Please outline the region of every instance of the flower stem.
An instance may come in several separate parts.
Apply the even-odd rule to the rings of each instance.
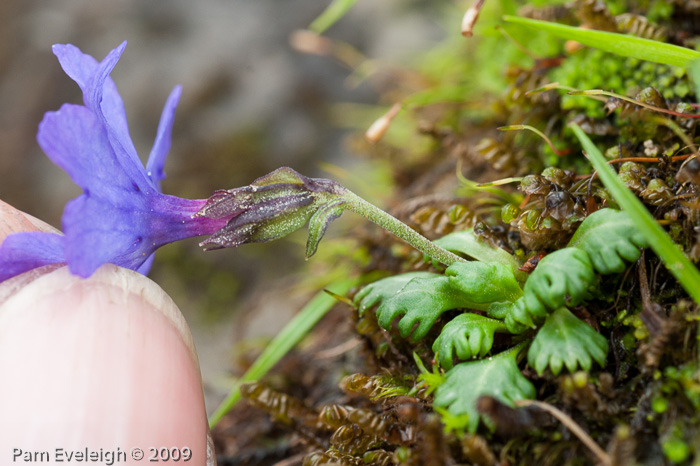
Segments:
[[[447,266],[449,266],[457,262],[466,262],[464,259],[438,246],[396,218],[356,195],[347,189],[342,195],[347,209],[361,215],[367,219],[404,240],[412,246],[425,254],[431,258]]]

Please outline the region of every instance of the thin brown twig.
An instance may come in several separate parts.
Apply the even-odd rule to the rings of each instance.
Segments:
[[[544,92],[550,90],[561,90],[575,92],[584,92],[580,90],[569,86],[562,85],[557,82],[553,82],[539,88],[526,92],[524,96],[531,96],[537,93]],[[591,98],[602,102],[606,102],[609,100],[606,98],[601,96],[591,95],[587,96]]]
[[[667,127],[678,137],[694,152],[697,150],[691,138],[680,128],[678,124],[673,121],[669,118],[657,115],[652,117],[652,121],[656,122]]]
[[[362,343],[361,339],[353,337],[341,344],[334,347],[323,350],[315,354],[314,359],[320,360],[321,359],[330,359],[339,356],[356,347]]]
[[[645,262],[644,261],[645,257],[643,251],[638,262],[638,269],[639,281],[640,293],[642,301],[642,308],[647,309],[651,308],[652,304],[650,297],[650,293],[648,279]]]
[[[604,466],[608,466],[612,464],[610,456],[569,416],[551,404],[535,400],[516,400],[514,406],[519,407],[535,406],[547,412],[558,420],[574,434],[599,460]]]
[[[660,163],[663,159],[659,157],[627,157],[625,158],[620,158],[608,161],[607,164],[622,163],[627,162],[650,163]],[[685,160],[694,154],[687,154],[680,156],[674,156],[670,157],[672,162]],[[586,179],[590,177],[597,177],[597,171],[592,174],[582,175],[577,175],[576,179],[581,180]]]
[[[637,100],[633,98],[612,92],[596,89],[595,90],[573,91],[568,92],[569,95],[577,95],[594,97],[599,96],[605,96],[625,101],[632,104],[654,111],[680,117],[697,119],[695,118],[700,118],[700,114],[686,114],[654,106]]]
[[[586,197],[586,206],[587,214],[592,214],[597,208],[595,201],[592,195],[592,187],[594,178],[595,177],[591,176],[587,184]]]
[[[518,124],[520,125],[514,125],[504,126],[496,128],[497,130],[502,131],[511,131],[528,130],[536,134],[542,138],[547,144],[554,153],[559,157],[569,154],[571,151],[570,149],[566,149],[560,150],[556,148],[551,140],[548,136],[538,129],[530,125]]]

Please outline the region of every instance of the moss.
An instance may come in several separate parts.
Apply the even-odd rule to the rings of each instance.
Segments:
[[[396,211],[413,220],[416,228],[433,239],[471,226],[481,242],[503,249],[522,265],[518,273],[540,280],[544,291],[558,278],[537,273],[539,260],[559,253],[575,235],[583,221],[601,209],[616,207],[615,201],[595,176],[566,125],[573,120],[602,147],[621,180],[635,193],[683,249],[700,257],[699,170],[693,165],[688,140],[697,145],[695,122],[610,98],[605,102],[541,87],[556,82],[569,88],[611,90],[662,108],[693,113],[694,89],[685,70],[583,48],[574,53],[527,61],[502,37],[493,35],[470,42],[478,52],[465,53],[463,43],[450,38],[412,70],[410,85],[431,84],[407,99],[400,130],[407,136],[390,140],[391,149],[372,153],[395,163]],[[530,381],[538,398],[568,413],[619,464],[687,464],[698,459],[700,375],[697,364],[697,310],[658,259],[648,250],[637,260],[640,250],[633,244],[634,257],[610,274],[596,273],[585,296],[568,296],[556,304],[581,331],[575,335],[593,334],[610,352],[572,375],[558,363],[554,367],[514,359],[511,372]],[[464,445],[468,430],[484,437],[485,451],[509,464],[592,464],[585,447],[557,422],[533,409],[518,409],[487,400],[478,400],[456,413],[447,408],[477,382],[467,369],[480,362],[455,362],[430,350],[442,347],[441,331],[461,316],[489,313],[472,320],[496,320],[519,306],[505,301],[493,307],[462,303],[438,309],[426,299],[421,305],[401,301],[401,315],[434,311],[429,327],[381,310],[379,327],[372,305],[363,310],[357,328],[372,377],[383,377],[390,397],[365,396],[361,403],[398,425],[413,425],[417,433],[412,444],[384,444],[394,459],[410,464],[477,463]],[[357,246],[366,248],[362,254],[347,252],[365,273],[395,274],[408,270],[429,271],[443,282],[442,270],[400,244],[368,235]],[[674,7],[669,1],[606,1],[609,12],[593,12],[601,2],[582,0],[570,7],[531,8],[531,15],[575,23],[576,14],[586,7],[601,18],[624,13],[643,14],[675,33],[686,23],[673,16]],[[491,333],[488,348],[494,356],[534,338],[540,328],[533,318],[533,329],[517,320],[509,329],[513,334]],[[529,132],[495,132],[494,127],[527,124],[539,129],[551,139],[556,151],[538,136]],[[445,381],[456,379],[436,366],[462,367],[460,386]],[[391,290],[389,301],[423,283],[419,280]],[[357,450],[351,455],[357,462],[386,456]],[[391,97],[404,93],[410,82],[400,79]],[[417,134],[431,142],[422,147],[412,145]],[[455,173],[476,181],[461,180],[464,190],[458,191]],[[538,308],[531,315],[547,322],[548,314]],[[574,268],[564,261],[558,277]],[[549,360],[561,360],[555,349],[547,353]],[[475,424],[475,408],[487,423]],[[496,185],[478,186],[476,182],[499,181]],[[442,401],[433,407],[433,389]],[[333,270],[343,272],[336,255]],[[528,38],[515,33],[527,48]],[[412,333],[417,341],[401,338]],[[519,2],[502,2],[507,8]],[[449,95],[449,103],[438,100]]]

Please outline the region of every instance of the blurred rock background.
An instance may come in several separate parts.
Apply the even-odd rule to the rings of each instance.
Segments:
[[[379,89],[389,78],[371,80],[352,88],[346,85],[350,71],[331,58],[299,54],[288,45],[291,32],[305,27],[328,5],[328,0],[119,0],[57,0],[53,1],[7,0],[0,3],[0,198],[58,227],[64,204],[80,192],[65,174],[45,157],[35,141],[36,128],[45,111],[58,109],[63,102],[81,102],[79,88],[63,73],[51,51],[52,43],[72,43],[99,59],[125,39],[129,45],[112,75],[125,102],[132,137],[143,159],[148,155],[165,99],[174,85],[183,84],[184,92],[177,114],[163,188],[166,193],[192,198],[207,198],[215,189],[241,186],[280,166],[290,166],[309,176],[329,176],[318,163],[333,163],[358,176],[357,159],[346,147],[347,132],[333,125],[330,108],[337,102],[376,104]],[[200,356],[208,407],[211,412],[228,390],[236,345],[255,337],[274,335],[309,296],[293,284],[313,272],[303,258],[304,231],[284,241],[203,254],[194,239],[159,250],[151,277],[170,293],[190,322]],[[433,15],[448,2],[428,0],[360,1],[327,35],[349,43],[369,57],[400,63],[418,50],[428,49],[444,36]]]

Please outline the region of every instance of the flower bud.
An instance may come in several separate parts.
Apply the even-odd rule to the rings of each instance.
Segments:
[[[295,50],[302,53],[325,56],[331,54],[333,49],[333,45],[331,40],[312,31],[308,30],[297,30],[292,32],[289,39],[290,46]]]
[[[342,196],[347,190],[331,180],[308,178],[287,167],[283,167],[254,181],[251,185],[229,190],[217,190],[195,216],[211,218],[230,218],[226,225],[200,244],[206,250],[234,247],[247,243],[266,242],[281,238],[295,231],[311,221],[309,242],[307,246],[307,255],[312,255],[328,224],[343,212]]]
[[[480,12],[485,0],[476,0],[474,3],[465,13],[462,20],[461,31],[462,35],[466,37],[471,37],[473,34],[473,29],[475,24],[478,19]]]
[[[375,121],[365,133],[365,139],[371,143],[376,143],[383,137],[388,130],[392,122],[401,110],[401,103],[396,103],[383,115]]]

